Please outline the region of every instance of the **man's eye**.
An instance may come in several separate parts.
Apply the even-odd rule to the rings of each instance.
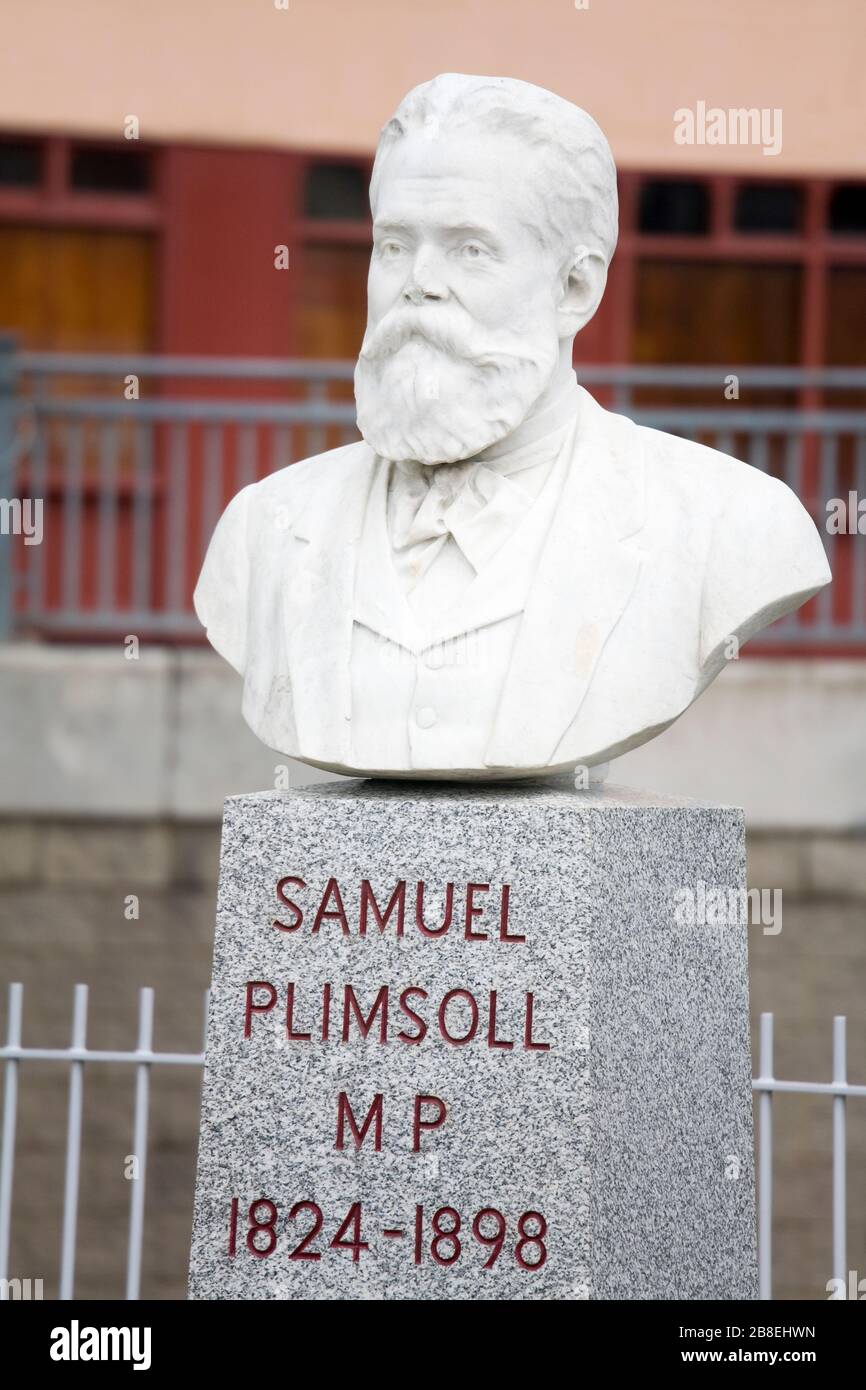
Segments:
[[[400,243],[388,241],[380,244],[380,254],[386,258],[392,259],[401,254],[403,249]]]
[[[467,242],[462,245],[460,249],[461,257],[468,260],[478,260],[482,258],[486,255],[486,250],[482,245],[476,242]]]

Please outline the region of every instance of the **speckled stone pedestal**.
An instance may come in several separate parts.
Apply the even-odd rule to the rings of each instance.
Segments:
[[[607,787],[581,792],[551,782],[477,786],[351,781],[231,798],[226,802],[189,1292],[197,1299],[659,1299],[756,1297],[756,1271],[746,925],[683,921],[682,901],[705,885],[742,889],[745,866],[742,812]]]

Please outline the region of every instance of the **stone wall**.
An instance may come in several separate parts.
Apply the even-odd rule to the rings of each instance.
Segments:
[[[0,724],[0,815],[198,821],[219,818],[224,796],[287,784],[302,785],[328,777],[264,747],[241,720],[241,679],[211,651],[142,646],[138,660],[127,660],[120,643],[87,649],[22,643],[0,645],[0,707],[9,714]],[[749,828],[845,830],[866,826],[866,662],[842,660],[765,660],[745,657],[729,666],[707,691],[665,734],[615,762],[610,780],[668,795],[743,806]]]

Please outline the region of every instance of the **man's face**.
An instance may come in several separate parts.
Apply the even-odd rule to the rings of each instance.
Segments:
[[[431,465],[470,457],[514,431],[549,384],[558,360],[557,310],[561,282],[554,254],[543,247],[536,229],[544,217],[532,179],[526,174],[532,156],[523,142],[511,136],[482,137],[462,130],[429,139],[421,133],[400,138],[388,153],[381,172],[368,286],[368,324],[355,375],[359,428],[372,449],[390,459],[412,458]]]

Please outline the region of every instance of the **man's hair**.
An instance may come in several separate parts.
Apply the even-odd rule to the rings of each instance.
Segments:
[[[617,243],[618,209],[615,163],[608,143],[598,124],[583,109],[545,89],[517,79],[444,73],[410,90],[383,129],[377,147],[370,187],[370,201],[374,216],[380,179],[387,155],[397,141],[414,130],[434,139],[440,131],[473,128],[489,134],[512,134],[528,145],[542,203],[537,232],[565,256],[581,242],[601,254],[608,266]]]

